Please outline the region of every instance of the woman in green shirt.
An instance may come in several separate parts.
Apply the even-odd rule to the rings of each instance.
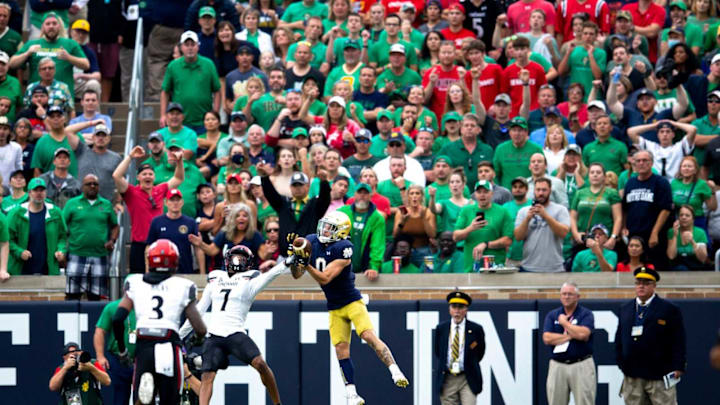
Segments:
[[[451,198],[442,200],[436,202],[436,188],[432,186],[428,187],[429,201],[429,208],[436,216],[436,220],[439,234],[444,231],[454,231],[456,221],[461,209],[465,206],[473,203],[473,201],[465,197],[464,193],[466,182],[464,171],[460,170],[451,174],[448,183],[451,194]],[[457,247],[462,247],[465,241],[461,241]]]
[[[410,87],[408,94],[408,105],[416,105],[418,113],[416,123],[414,129],[419,129],[423,127],[431,127],[436,133],[438,130],[438,122],[435,113],[423,105],[424,101],[424,91],[422,86],[419,85],[415,85]],[[397,126],[402,126],[402,108],[397,108],[394,112],[395,122]]]
[[[717,207],[717,199],[709,186],[705,180],[698,178],[699,167],[696,158],[690,155],[683,158],[680,165],[680,169],[676,177],[671,183],[672,197],[675,207],[679,207],[683,205],[688,205],[693,208],[693,212],[695,219],[694,225],[707,232],[707,220],[703,208],[703,203],[705,203],[709,211],[714,211]]]
[[[596,162],[589,165],[589,187],[579,189],[576,193],[570,206],[571,228],[572,237],[580,249],[584,248],[584,237],[595,224],[602,224],[608,229],[612,230],[604,247],[608,249],[613,249],[618,235],[621,229],[622,213],[621,200],[616,190],[605,186],[605,170],[603,165]]]
[[[679,209],[677,215],[678,219],[675,222],[672,229],[668,230],[668,241],[667,256],[671,261],[672,269],[676,271],[695,270],[709,270],[710,266],[706,262],[708,257],[707,250],[707,237],[704,230],[694,225],[694,208],[688,205],[682,205]]]
[[[699,26],[702,30],[703,34],[707,33],[710,27],[718,21],[715,1],[711,0],[697,0],[691,3],[691,13],[688,17],[686,23],[687,24]]]
[[[331,28],[338,27],[348,33],[347,24],[347,20],[351,9],[350,0],[330,0],[328,10],[329,8],[328,18],[322,21],[324,34],[322,38],[322,41],[327,43],[329,39]]]

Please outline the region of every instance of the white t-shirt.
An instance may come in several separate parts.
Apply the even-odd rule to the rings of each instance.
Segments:
[[[667,147],[663,147],[658,143],[639,137],[638,148],[652,152],[654,158],[653,167],[662,177],[663,159],[665,160],[665,178],[671,182],[679,170],[680,164],[683,158],[691,153],[694,148],[694,144],[690,144],[685,135],[682,140]]]
[[[9,185],[10,176],[14,171],[23,169],[23,160],[22,162],[23,154],[22,148],[17,142],[12,141],[4,146],[0,147],[0,175],[2,175],[2,183],[5,187]]]
[[[406,154],[405,156],[406,168],[403,177],[411,183],[425,187],[426,183],[426,179],[423,167],[415,158],[413,158]],[[386,180],[391,179],[390,168],[390,155],[384,159],[376,163],[373,167],[379,182]]]

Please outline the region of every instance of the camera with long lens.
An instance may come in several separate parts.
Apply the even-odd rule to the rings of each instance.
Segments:
[[[79,357],[73,356],[74,357],[75,357],[77,361],[74,367],[76,371],[78,368],[80,363],[87,363],[91,361],[91,356],[89,352],[82,352]]]

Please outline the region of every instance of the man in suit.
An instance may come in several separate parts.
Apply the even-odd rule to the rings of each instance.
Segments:
[[[644,404],[666,404],[673,405],[677,403],[676,386],[666,388],[663,376],[668,375],[677,378],[683,375],[686,365],[686,340],[682,314],[677,306],[655,295],[656,284],[660,278],[659,274],[653,269],[641,267],[635,270],[635,290],[637,297],[620,308],[619,323],[615,338],[617,363],[624,374],[624,378],[621,393],[627,405]]]
[[[484,332],[481,326],[466,319],[467,312],[472,300],[470,296],[460,291],[454,291],[447,296],[451,320],[439,324],[435,331],[435,345],[434,352],[438,362],[436,370],[436,385],[439,390],[441,405],[475,405],[477,396],[482,391],[482,378],[479,363],[483,357],[485,352]]]

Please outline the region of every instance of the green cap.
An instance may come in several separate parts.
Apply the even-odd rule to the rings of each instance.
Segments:
[[[528,129],[528,125],[527,121],[524,117],[518,116],[517,116],[511,120],[509,127],[511,128],[515,126],[521,127],[522,128],[526,130]]]
[[[378,121],[383,117],[393,121],[393,113],[387,110],[383,110],[377,114],[376,119]]]
[[[33,190],[39,187],[46,188],[47,188],[45,181],[41,178],[40,177],[36,177],[30,180],[28,187],[28,190]]]
[[[362,48],[358,41],[354,40],[349,40],[345,42],[343,49],[353,48],[359,50],[363,49]]]
[[[484,188],[489,191],[493,191],[493,187],[491,182],[487,180],[480,180],[476,183],[475,188],[476,192],[479,188]]]
[[[368,184],[364,183],[359,183],[358,185],[357,183],[355,190],[356,192],[362,189],[362,190],[366,190],[368,193],[372,193],[372,189],[371,188]]]
[[[448,155],[439,155],[434,159],[433,163],[433,167],[436,163],[440,162],[444,162],[448,164],[448,165],[452,165],[452,163]]]
[[[57,13],[53,11],[46,12],[43,16],[42,20],[43,22],[49,18],[55,18],[59,20],[60,20],[60,18]]]
[[[455,111],[451,111],[443,115],[441,123],[442,130],[444,131],[446,122],[451,121],[455,121],[459,122],[462,121],[462,116],[461,118],[460,114]]]
[[[678,0],[677,0],[670,3],[670,8],[675,7],[677,7],[684,11],[687,11],[687,5],[684,1]]]
[[[217,17],[216,16],[216,13],[213,7],[207,6],[205,6],[200,8],[198,15],[201,18],[205,16],[209,16],[213,18]]]
[[[168,150],[173,148],[175,147],[176,148],[183,149],[183,145],[181,143],[179,139],[171,139],[166,145],[166,146]]]
[[[292,138],[297,138],[295,137],[303,136],[307,137],[308,135],[307,129],[303,127],[296,127],[292,132]]]

